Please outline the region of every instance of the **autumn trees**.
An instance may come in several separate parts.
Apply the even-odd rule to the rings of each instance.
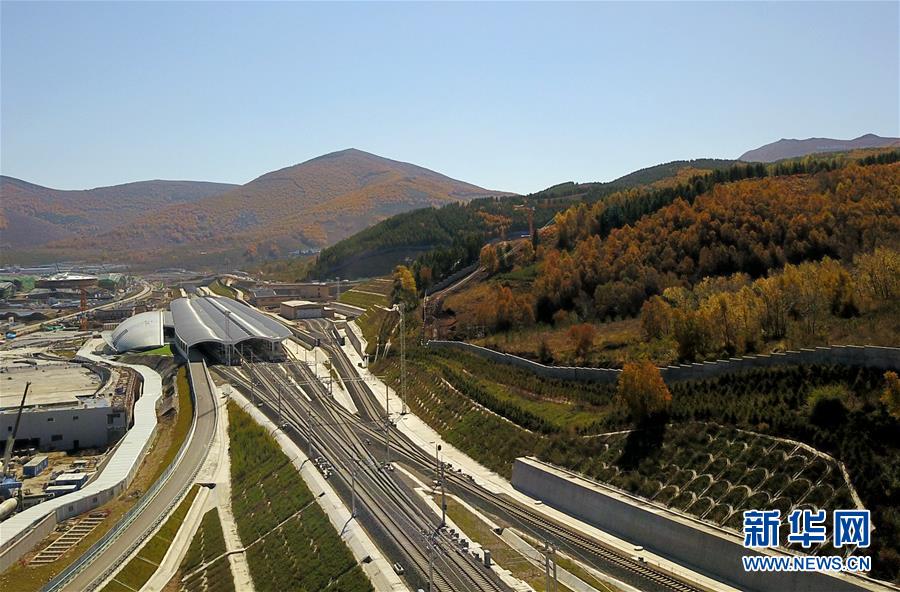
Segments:
[[[571,343],[577,359],[583,362],[587,361],[593,349],[597,331],[593,325],[584,323],[571,326],[568,331],[568,336]]]
[[[528,294],[516,294],[507,286],[498,285],[493,287],[492,297],[484,300],[478,305],[476,313],[479,324],[494,330],[504,331],[512,328],[531,325],[534,321],[534,315]]]
[[[900,252],[884,247],[878,247],[872,253],[862,254],[855,259],[858,282],[871,298],[886,302],[892,300],[900,299]]]
[[[616,395],[618,400],[628,411],[633,421],[639,424],[650,418],[668,412],[672,399],[671,393],[663,380],[658,368],[649,361],[643,361],[626,363],[618,379]]]
[[[391,301],[394,305],[402,303],[407,311],[414,309],[418,302],[418,297],[415,280],[410,269],[402,265],[395,267],[392,277],[393,284],[391,296]]]
[[[878,299],[869,279],[858,269],[855,274],[828,256],[821,261],[789,265],[767,277],[751,281],[745,274],[706,279],[692,288],[672,287],[646,301],[641,310],[641,322],[644,338],[657,339],[672,335],[676,343],[680,360],[694,361],[710,355],[735,355],[758,351],[764,341],[774,341],[790,335],[802,342],[816,341],[831,318],[857,315],[861,298]],[[882,247],[877,258],[885,268],[899,254],[895,251]],[[868,255],[857,259],[868,261]]]
[[[692,285],[707,277],[745,273],[752,277],[763,277],[772,269],[827,257],[849,262],[854,255],[891,242],[900,232],[900,164],[862,166],[851,165],[830,172],[827,167],[817,176],[770,177],[717,185],[703,193],[687,192],[688,198],[674,197],[670,204],[627,225],[616,226],[644,207],[638,204],[666,199],[656,193],[633,189],[590,205],[581,204],[557,215],[557,245],[546,250],[534,290],[539,318],[547,320],[560,308],[572,310],[579,299],[592,298],[597,318],[637,315],[647,297],[662,293],[667,287]],[[872,281],[883,284],[887,274],[874,275]]]
[[[881,397],[881,401],[887,408],[889,414],[896,419],[900,419],[900,378],[896,372],[890,371],[884,374],[886,385]]]

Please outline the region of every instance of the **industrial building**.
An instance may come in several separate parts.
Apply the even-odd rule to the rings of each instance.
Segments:
[[[16,449],[35,448],[45,451],[105,448],[115,442],[126,433],[131,423],[134,402],[140,391],[141,382],[137,373],[127,369],[113,369],[103,366],[51,362],[25,366],[7,364],[0,368],[0,431],[5,447],[5,437],[13,431],[26,383],[31,383],[21,414],[21,418],[14,445]]]
[[[291,300],[280,303],[280,314],[283,318],[291,320],[315,318],[333,318],[335,311],[321,302],[313,302],[302,300]]]
[[[121,321],[135,315],[146,311],[146,307],[141,304],[125,304],[125,305],[109,308],[100,309],[93,311],[92,316],[96,321],[101,322]]]
[[[334,285],[323,282],[305,282],[303,283],[289,283],[269,284],[249,290],[251,303],[257,307],[264,308],[277,307],[283,302],[292,300],[325,301],[330,300],[336,291]]]
[[[226,364],[236,363],[240,358],[252,355],[264,359],[276,360],[285,357],[281,342],[291,336],[291,331],[281,323],[269,316],[230,298],[218,297],[177,298],[170,305],[175,337],[173,342],[179,353],[190,359],[191,350],[196,350]]]

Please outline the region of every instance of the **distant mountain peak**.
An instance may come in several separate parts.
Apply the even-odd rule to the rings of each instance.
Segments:
[[[858,149],[900,146],[900,138],[888,137],[882,137],[872,133],[867,133],[851,140],[844,140],[820,137],[801,139],[782,138],[777,141],[746,152],[738,158],[746,162],[774,162],[783,159],[801,157],[810,154],[826,152],[838,152]]]
[[[383,219],[408,210],[506,194],[485,189],[410,163],[389,159],[355,148],[347,148],[274,170],[240,186],[225,186],[194,198],[194,194],[176,199],[164,195],[154,204],[131,200],[128,215],[120,215],[121,193],[139,197],[150,193],[140,184],[83,192],[61,192],[22,183],[15,200],[4,199],[0,211],[14,216],[17,227],[33,229],[28,232],[5,232],[0,243],[16,248],[40,247],[69,255],[74,252],[90,257],[100,253],[124,257],[140,248],[144,261],[177,260],[200,253],[221,262],[226,253],[233,257],[255,257],[256,249],[265,257],[335,242]],[[110,197],[103,205],[112,214],[82,215],[100,207],[84,208],[87,198],[95,194]]]

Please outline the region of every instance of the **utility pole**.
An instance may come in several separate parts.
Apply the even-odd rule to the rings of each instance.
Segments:
[[[406,370],[406,350],[405,343],[406,339],[405,324],[405,307],[403,302],[399,303],[400,321],[401,345],[401,391],[400,393],[402,405],[401,415],[405,415],[407,411]]]
[[[282,396],[283,388],[280,383],[281,382],[276,382],[276,386],[278,394],[278,417],[279,415],[278,427],[282,429],[284,422],[283,423],[282,401]]]
[[[357,515],[357,510],[356,512],[357,502],[356,485],[359,460],[358,458],[354,458],[354,465],[352,469],[352,500],[351,517],[356,519]]]
[[[440,528],[446,527],[446,501],[444,483],[444,463],[440,462],[439,454],[442,448],[441,445],[435,442],[435,479],[436,485],[439,485],[441,490],[441,521],[439,527]]]
[[[439,481],[440,475],[440,468],[439,453],[441,449],[441,445],[435,441],[435,479]]]
[[[384,420],[385,438],[385,468],[390,464],[390,434],[389,429],[390,425],[389,408],[389,388],[386,381],[385,384],[385,416]]]
[[[546,591],[549,592],[558,592],[558,587],[557,568],[556,563],[553,557],[555,553],[555,548],[546,540],[542,550],[545,560]]]
[[[420,340],[420,344],[424,345],[426,341],[427,310],[427,299],[428,301],[427,291],[423,293],[422,310],[422,328]]]
[[[446,509],[447,507],[445,493],[445,466],[442,461],[440,464],[440,475],[441,497],[441,520],[440,527],[442,528],[446,526]]]
[[[307,415],[307,458],[312,459],[313,426],[312,419],[312,412],[310,407],[306,407]]]

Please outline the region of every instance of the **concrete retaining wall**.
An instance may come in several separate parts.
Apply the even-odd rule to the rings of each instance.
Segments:
[[[335,301],[328,303],[328,307],[332,309],[336,312],[349,318],[355,318],[366,312],[366,309]]]
[[[348,323],[350,322],[344,324],[345,332],[346,335],[352,345],[361,358],[365,358],[365,350],[359,336],[356,332],[354,325],[356,323]]]
[[[479,264],[475,263],[461,269],[440,281],[429,288],[428,293],[431,294],[440,291],[473,272],[478,268]]]
[[[736,536],[614,490],[565,470],[545,464],[532,458],[520,458],[514,462],[512,484],[518,490],[563,512],[658,555],[734,587],[752,592],[823,592],[856,592],[867,589],[872,580],[844,576],[839,578],[819,573],[744,572],[741,556],[760,554],[744,548],[740,539]]]
[[[811,348],[772,354],[752,355],[708,362],[667,366],[659,369],[665,382],[671,382],[702,379],[755,368],[792,365],[845,365],[900,370],[900,348],[873,346],[836,345],[832,346]],[[455,349],[475,354],[495,362],[512,365],[529,371],[542,377],[577,381],[612,383],[616,381],[621,370],[617,369],[556,366],[548,366],[520,357],[460,341],[429,341],[428,346],[434,348]]]

